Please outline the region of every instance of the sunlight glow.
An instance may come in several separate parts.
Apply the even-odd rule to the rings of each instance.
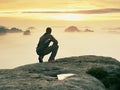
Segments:
[[[43,13],[39,14],[28,14],[30,13],[26,14],[18,13],[20,14],[14,14],[14,18],[16,15],[16,17],[23,18],[33,19],[42,20],[59,20],[70,21],[74,21],[85,20],[85,18],[86,20],[85,15],[81,14],[50,14],[52,13],[46,14]],[[12,15],[8,15],[11,16],[12,18]]]
[[[52,16],[50,16],[54,19],[64,20],[71,21],[77,21],[85,19],[84,17],[86,16],[82,14],[60,14],[58,15],[54,16],[56,15]]]

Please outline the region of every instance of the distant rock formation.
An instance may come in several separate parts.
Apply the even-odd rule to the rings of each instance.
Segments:
[[[0,70],[0,90],[120,90],[120,62],[115,59],[110,57],[97,56],[89,55],[85,55],[87,56],[72,57],[66,58],[62,58],[55,61],[57,62],[49,63],[46,62],[41,64],[39,63],[28,65],[23,66],[13,69],[4,69]],[[87,72],[92,68],[100,68],[104,69],[104,71],[104,72],[101,71],[95,71],[92,73],[98,76],[103,75],[102,79],[97,78],[88,73]],[[70,73],[75,74],[75,75],[68,77],[64,79],[58,80],[58,77],[56,76],[63,74],[68,74]],[[108,74],[104,73],[105,72],[108,72],[106,73]],[[99,73],[101,74],[96,74]]]
[[[85,29],[84,32],[94,32],[94,31],[89,29]]]
[[[22,30],[15,27],[14,27],[10,29],[8,29],[8,28],[4,26],[0,26],[0,36],[2,34],[11,33],[15,33],[24,32]]]
[[[67,28],[66,27],[65,32],[80,32],[80,30],[75,26],[71,26]]]
[[[15,33],[24,32],[22,30],[15,27],[12,28],[7,31],[10,33]]]
[[[0,35],[6,34],[8,30],[9,29],[3,26],[0,26]]]
[[[64,32],[94,32],[94,31],[89,29],[85,29],[84,31],[79,30],[76,26],[70,26],[64,30],[66,31]]]
[[[30,35],[31,34],[30,30],[27,30],[22,33],[25,35]]]

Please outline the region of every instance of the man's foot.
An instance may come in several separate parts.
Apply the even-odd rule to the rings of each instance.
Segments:
[[[55,62],[55,60],[48,60],[49,63]]]
[[[42,57],[39,57],[39,63],[43,63]]]

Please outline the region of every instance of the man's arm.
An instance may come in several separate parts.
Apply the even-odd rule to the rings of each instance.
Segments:
[[[58,44],[58,42],[51,34],[50,39],[54,44]]]

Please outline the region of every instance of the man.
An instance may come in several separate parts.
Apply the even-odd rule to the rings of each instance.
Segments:
[[[39,57],[38,59],[41,64],[43,61],[43,57],[48,54],[51,53],[50,57],[49,58],[48,62],[53,62],[55,59],[56,53],[57,55],[58,47],[58,41],[51,35],[52,29],[49,27],[47,27],[46,30],[46,32],[41,36],[37,46],[36,51],[39,56]],[[49,46],[52,41],[54,43],[50,46]]]

